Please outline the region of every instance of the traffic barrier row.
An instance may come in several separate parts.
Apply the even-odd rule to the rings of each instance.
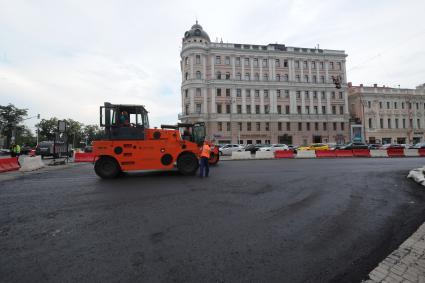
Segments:
[[[425,157],[425,149],[414,149],[393,148],[389,149],[381,149],[373,150],[365,149],[343,150],[303,150],[296,153],[292,150],[278,150],[274,152],[268,151],[257,151],[253,157],[250,151],[232,152],[231,158],[235,160],[252,159],[270,159],[293,158],[333,158],[356,157],[368,157],[380,158],[397,157]]]
[[[21,160],[21,166],[19,170],[20,171],[24,172],[33,171],[41,168],[45,166],[41,158],[41,156],[36,156],[34,157],[25,157],[22,159]]]
[[[0,161],[0,173],[3,172],[18,170],[20,167],[18,161],[18,157],[12,157],[10,158],[1,158]]]
[[[95,160],[95,154],[91,153],[75,152],[74,155],[74,162],[94,162]]]

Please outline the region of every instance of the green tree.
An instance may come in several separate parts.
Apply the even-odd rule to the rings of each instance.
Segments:
[[[16,142],[21,145],[27,145],[33,147],[36,145],[36,138],[33,133],[29,128],[25,126],[18,134],[16,138]]]
[[[74,148],[79,145],[83,138],[83,128],[84,124],[69,118],[70,119],[66,119],[67,125],[67,133],[69,141],[69,143],[73,145]]]
[[[83,129],[83,135],[87,146],[88,145],[89,145],[95,140],[101,139],[103,135],[103,131],[99,126],[95,125],[86,125]]]
[[[12,139],[13,134],[21,131],[24,127],[20,124],[24,119],[27,114],[28,109],[21,109],[16,107],[12,104],[5,105],[7,106],[0,105],[0,134],[6,137],[6,146],[9,147]]]
[[[38,128],[39,132],[39,141],[53,141],[55,137],[55,133],[57,130],[58,123],[58,119],[56,117],[53,117],[48,119],[43,119],[35,126]]]

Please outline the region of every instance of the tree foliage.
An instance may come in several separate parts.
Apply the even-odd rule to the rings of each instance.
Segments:
[[[21,109],[16,107],[12,104],[5,105],[7,106],[0,105],[0,131],[1,135],[6,137],[6,146],[9,146],[12,138],[13,131],[15,131],[15,135],[18,136],[24,130],[24,126],[21,123],[27,115],[27,109]]]

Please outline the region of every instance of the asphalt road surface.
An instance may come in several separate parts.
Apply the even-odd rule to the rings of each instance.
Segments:
[[[90,282],[299,282],[358,282],[385,257],[417,229],[425,220],[425,189],[406,178],[407,170],[424,165],[425,159],[415,158],[391,159],[352,159],[231,161],[223,162],[211,169],[211,176],[207,179],[181,176],[175,172],[131,174],[116,180],[104,181],[95,175],[90,164],[42,173],[0,183],[0,282],[60,282],[67,281]]]

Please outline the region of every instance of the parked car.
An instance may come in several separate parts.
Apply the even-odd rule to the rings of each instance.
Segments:
[[[277,150],[287,150],[290,148],[287,145],[283,144],[273,144],[271,145],[259,148],[259,151],[271,151],[273,152]]]
[[[340,149],[352,150],[355,149],[369,149],[369,146],[367,144],[359,142],[352,142],[354,143],[349,143],[344,146],[343,145]]]
[[[409,144],[399,144],[406,149],[410,149],[413,148],[413,145]]]
[[[368,147],[370,149],[378,149],[382,148],[382,145],[380,144],[369,144]]]
[[[405,148],[400,144],[386,144],[382,146],[382,149],[395,148]]]
[[[327,144],[319,143],[314,143],[316,144],[312,144],[309,146],[301,146],[296,149],[298,150],[329,150],[329,146]]]
[[[418,143],[413,146],[414,149],[418,149],[425,148],[425,143]]]
[[[55,151],[54,148],[54,142],[52,141],[44,141],[39,143],[36,147],[36,155],[41,155],[42,159],[43,158],[47,156],[50,156],[58,158],[59,157],[66,156],[67,152],[67,147],[65,143],[61,142],[56,142]],[[69,145],[68,150],[68,156],[72,158],[73,152],[71,145]]]
[[[244,149],[242,148],[244,147],[238,144],[227,144],[219,148],[219,154],[222,155],[231,155],[233,151],[236,151]]]

